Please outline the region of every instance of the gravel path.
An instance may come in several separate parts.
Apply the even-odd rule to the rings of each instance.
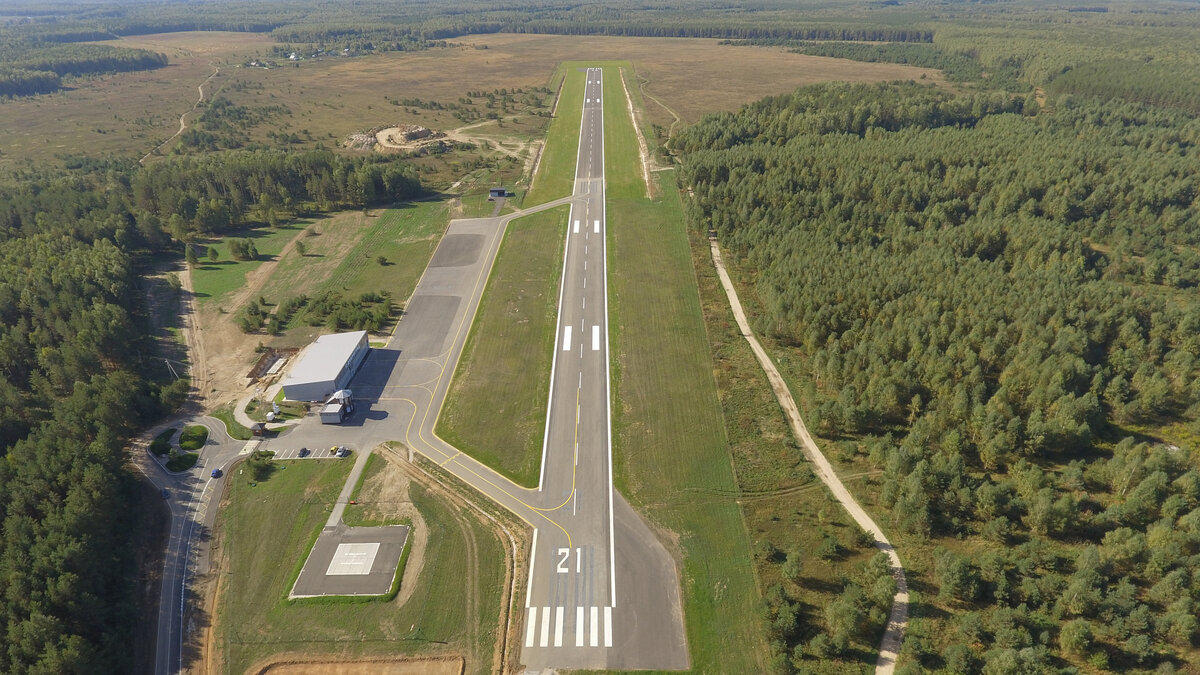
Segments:
[[[794,435],[817,475],[862,529],[873,536],[876,547],[888,555],[892,574],[896,581],[896,590],[887,628],[882,638],[875,673],[879,675],[892,675],[907,623],[909,598],[904,570],[895,550],[882,531],[857,502],[843,484],[808,432],[794,400],[781,375],[753,333],[725,267],[716,240],[710,239],[712,258],[741,332],[748,342],[761,366],[767,375],[778,401],[785,412]]]

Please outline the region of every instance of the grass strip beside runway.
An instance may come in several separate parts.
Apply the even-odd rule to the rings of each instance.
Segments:
[[[444,440],[525,487],[536,487],[538,483],[550,374],[565,231],[569,208],[564,206],[514,220],[509,224],[438,422],[437,433]]]
[[[585,79],[584,65],[580,62],[564,62],[559,68],[565,71],[565,78],[555,116],[550,125],[537,175],[522,204],[525,208],[570,195],[573,191],[582,112]]]
[[[694,672],[763,672],[767,653],[749,541],[738,503],[731,497],[737,490],[713,368],[679,196],[672,171],[651,174],[658,183],[658,199],[647,202],[637,146],[617,68],[606,68],[604,82],[609,241],[610,313],[614,375],[614,469],[617,487],[645,517],[676,534],[682,561],[684,611]]]

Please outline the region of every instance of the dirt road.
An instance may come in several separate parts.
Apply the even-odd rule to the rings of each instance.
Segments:
[[[892,572],[897,588],[887,627],[881,642],[875,675],[890,675],[894,672],[896,660],[907,623],[909,601],[905,574],[897,553],[882,531],[851,495],[810,435],[800,415],[796,404],[781,375],[753,333],[725,267],[716,240],[710,241],[713,261],[742,335],[746,338],[761,366],[767,375],[776,396],[787,417],[792,431],[816,474],[862,529],[873,536],[876,547],[888,555]]]

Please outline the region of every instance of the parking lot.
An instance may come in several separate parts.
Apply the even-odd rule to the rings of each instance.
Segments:
[[[269,449],[275,453],[273,459],[278,460],[313,459],[351,459],[354,455],[354,449],[347,446],[335,446],[315,447],[300,446],[287,448],[279,448],[274,446]],[[339,453],[331,450],[331,447],[335,447],[340,449],[345,448],[346,452],[343,457],[339,457]]]

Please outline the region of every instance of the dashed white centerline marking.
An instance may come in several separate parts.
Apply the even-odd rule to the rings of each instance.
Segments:
[[[540,640],[540,647],[547,647],[549,642],[549,625],[551,616],[549,607],[544,607],[543,610]]]
[[[598,646],[598,607],[594,606],[590,608],[590,646],[594,647]]]
[[[564,329],[564,336],[562,350],[565,351],[571,351],[571,344],[572,330],[573,326],[567,325]]]
[[[576,624],[576,647],[584,647],[584,608],[581,606],[577,607]]]
[[[600,348],[600,327],[597,325],[593,325],[592,330],[592,350],[597,352]]]
[[[563,622],[564,608],[560,606],[556,608],[554,640],[554,647],[562,647]]]
[[[604,609],[604,645],[607,649],[612,647],[611,613],[612,607],[607,605]]]
[[[525,646],[528,647],[533,647],[536,628],[536,617],[537,607],[530,607],[527,620]]]

